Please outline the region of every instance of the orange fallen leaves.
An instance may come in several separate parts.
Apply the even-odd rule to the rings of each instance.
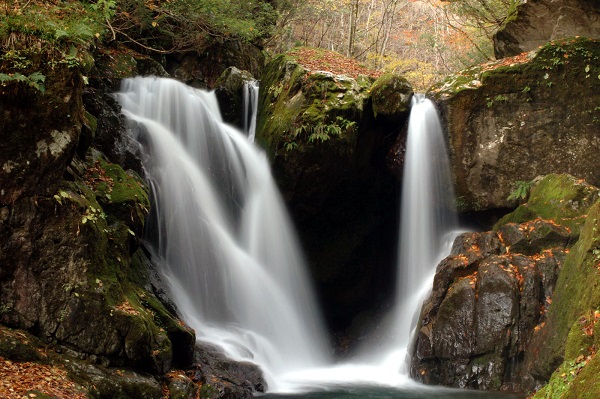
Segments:
[[[355,60],[345,57],[338,53],[321,49],[299,48],[288,53],[295,58],[301,65],[310,70],[317,71],[327,71],[337,75],[345,75],[356,78],[360,75],[379,77],[382,73],[378,71],[371,70],[363,67]]]
[[[141,313],[133,307],[126,299],[122,304],[115,306],[115,309],[119,310],[127,314],[132,315],[138,315]]]
[[[35,394],[30,391],[37,391],[51,396],[55,396],[60,398],[79,399],[86,399],[87,397],[82,388],[69,379],[65,370],[56,366],[40,364],[28,362],[15,362],[0,357],[0,393],[0,397],[4,399],[21,399],[25,397],[35,398]]]

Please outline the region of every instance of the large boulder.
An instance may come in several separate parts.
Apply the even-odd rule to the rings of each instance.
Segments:
[[[47,361],[55,364],[93,398],[163,398],[168,389],[171,398],[194,398],[200,390],[199,375],[206,379],[204,371],[190,370],[195,382],[183,371],[165,376],[174,367],[189,369],[194,361],[195,332],[180,320],[161,279],[152,255],[140,244],[150,207],[148,187],[143,179],[137,144],[131,139],[119,106],[110,94],[119,78],[139,72],[142,62],[122,53],[124,59],[136,62],[118,63],[119,71],[103,69],[114,65],[100,61],[87,71],[106,78],[91,77],[84,89],[84,71],[76,66],[51,65],[33,64],[32,68],[41,67],[45,77],[38,86],[12,79],[0,85],[0,103],[5,117],[0,122],[3,139],[0,149],[2,190],[0,201],[0,354],[14,371],[28,366],[17,362],[35,362],[42,371]],[[249,397],[245,386],[238,392],[218,392],[212,397]],[[155,68],[157,64],[146,59],[147,68]],[[61,377],[62,384],[66,386],[73,382]],[[102,60],[105,49],[95,56]],[[261,375],[258,370],[252,368],[252,375]],[[31,337],[22,342],[14,337]]]
[[[534,50],[552,40],[578,36],[593,38],[600,38],[600,4],[594,0],[530,0],[517,6],[503,27],[494,35],[494,51],[497,58],[512,56],[528,51]]]
[[[507,199],[519,181],[529,181],[537,176],[552,173],[568,173],[582,178],[594,185],[600,184],[600,172],[597,155],[600,149],[600,107],[600,68],[595,61],[600,55],[600,41],[580,38],[549,43],[538,51],[468,69],[450,77],[433,88],[428,94],[437,101],[449,141],[449,148],[459,210],[468,211],[487,210],[514,206],[514,201]]]
[[[246,71],[243,71],[235,67],[229,67],[224,71],[215,84],[215,93],[217,97],[221,114],[224,121],[238,127],[240,129],[244,129],[244,101],[245,95],[249,95],[249,93],[244,93],[244,89],[248,89],[246,85],[256,80],[253,75]]]
[[[350,324],[352,318],[362,310],[372,308],[386,297],[392,288],[391,280],[385,277],[392,272],[396,240],[396,215],[388,211],[397,207],[397,182],[385,165],[385,156],[406,120],[411,91],[404,79],[391,75],[380,85],[368,76],[335,74],[303,66],[302,61],[291,55],[280,55],[268,64],[262,76],[256,139],[266,150],[271,161],[275,178],[289,207],[306,250],[328,320],[333,328],[342,328]],[[389,113],[391,106],[382,103],[392,87],[403,89],[396,114]],[[379,96],[377,119],[374,115],[370,91],[372,84]],[[329,57],[336,59],[343,56],[338,54]]]
[[[2,112],[0,119],[0,131],[4,135],[0,145],[0,205],[10,205],[22,197],[38,195],[50,195],[55,192],[65,170],[76,150],[81,129],[84,122],[81,99],[84,83],[79,71],[65,66],[55,67],[50,66],[52,60],[49,55],[39,55],[32,49],[30,57],[35,61],[30,61],[27,70],[17,69],[10,57],[3,57],[0,61],[0,69],[4,72],[28,77],[28,81],[4,80],[0,86],[0,108]],[[35,115],[36,123],[32,123],[32,115]]]
[[[261,49],[250,43],[244,41],[232,39],[215,40],[200,52],[196,51],[177,52],[166,58],[166,69],[172,77],[192,86],[202,88],[212,88],[225,70],[232,66],[249,72],[254,76],[259,77],[264,65],[265,59]]]
[[[504,389],[530,392],[543,384],[560,361],[569,329],[576,318],[578,305],[556,304],[565,286],[557,281],[573,278],[574,271],[565,272],[579,243],[569,249],[588,228],[589,213],[597,208],[599,189],[567,175],[548,175],[534,184],[528,201],[499,222],[492,231],[481,233],[464,233],[456,239],[451,254],[438,265],[431,294],[423,305],[411,365],[411,373],[417,380],[430,384],[439,384],[457,387],[493,390]],[[573,311],[561,327],[556,327],[557,306],[565,306]],[[571,295],[577,304],[581,295]],[[577,275],[581,279],[590,278],[586,275]]]

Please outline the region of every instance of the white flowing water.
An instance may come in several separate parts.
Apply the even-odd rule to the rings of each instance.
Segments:
[[[136,78],[125,80],[117,97],[126,116],[140,126],[139,140],[144,152],[143,162],[153,190],[154,239],[157,251],[166,265],[163,272],[184,320],[195,329],[199,339],[220,345],[231,358],[256,362],[265,372],[270,392],[307,391],[337,386],[374,384],[395,387],[415,387],[402,369],[410,335],[411,324],[430,282],[436,264],[444,252],[444,236],[452,230],[454,222],[443,210],[452,199],[446,197],[450,183],[445,147],[437,114],[431,102],[421,97],[414,97],[410,120],[402,197],[402,219],[397,304],[387,336],[393,337],[386,342],[373,344],[365,350],[378,356],[361,357],[341,365],[332,365],[323,329],[297,241],[271,176],[266,158],[243,133],[223,123],[214,94],[191,88],[172,80],[159,78]]]
[[[393,337],[390,342],[392,348],[385,357],[391,365],[397,365],[401,371],[406,363],[406,353],[422,302],[431,288],[436,266],[450,251],[452,243],[457,234],[458,223],[454,207],[454,196],[446,145],[440,120],[434,104],[422,95],[416,94],[412,100],[407,139],[403,174],[400,231],[395,308],[388,334]]]
[[[295,370],[318,367],[328,363],[328,350],[323,329],[297,240],[271,175],[266,157],[239,131],[222,122],[214,93],[197,90],[171,79],[138,77],[124,80],[117,97],[126,116],[140,126],[139,140],[144,154],[143,164],[152,186],[157,250],[167,267],[164,273],[183,318],[196,332],[199,339],[219,344],[231,358],[252,361],[260,365],[265,372],[270,389],[277,390],[278,376]]]
[[[353,386],[376,385],[394,387],[402,390],[413,389],[426,392],[425,397],[444,397],[448,392],[428,390],[409,379],[406,367],[408,347],[423,300],[431,288],[436,265],[449,253],[458,225],[453,207],[454,200],[447,152],[442,129],[437,112],[432,102],[421,95],[414,95],[409,122],[403,178],[397,288],[394,309],[375,340],[368,342],[354,359],[343,364],[317,369],[299,371],[283,376],[286,380],[286,387],[292,387],[297,390],[332,389]]]
[[[244,132],[247,134],[249,141],[254,142],[255,138],[256,123],[258,107],[259,86],[259,82],[255,80],[250,81],[245,81],[243,88]]]

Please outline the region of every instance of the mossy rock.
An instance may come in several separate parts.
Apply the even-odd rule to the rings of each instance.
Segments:
[[[595,330],[595,311],[590,311],[591,321],[584,316],[573,324],[566,343],[565,359],[552,375],[548,384],[534,395],[532,399],[588,399],[597,398],[600,394],[600,381],[597,377],[600,370],[600,358],[596,357],[594,342],[599,335]]]
[[[515,223],[519,224],[539,218],[552,221],[569,229],[574,241],[578,237],[581,226],[585,222],[585,218],[590,207],[598,200],[600,191],[597,187],[591,185],[582,180],[566,174],[551,174],[536,180],[530,189],[527,202],[518,206],[514,211],[501,218],[494,226],[494,231],[509,223]]]
[[[40,349],[42,345],[37,338],[23,331],[16,330],[0,325],[0,357],[14,361],[24,362],[33,361],[40,361],[44,357]]]
[[[266,66],[261,82],[260,103],[257,124],[257,140],[267,151],[271,159],[277,156],[293,156],[293,152],[304,147],[310,148],[321,145],[334,149],[337,154],[352,152],[357,136],[357,124],[363,112],[368,89],[371,82],[366,79],[353,79],[343,75],[336,75],[327,72],[307,70],[292,57],[284,54],[275,58]]]
[[[413,93],[412,87],[405,77],[391,73],[379,77],[373,84],[371,88],[371,97],[373,113],[376,118],[383,118],[387,119],[391,122],[399,123],[403,119],[410,109],[410,103]]]
[[[600,185],[600,172],[597,155],[600,149],[597,133],[600,122],[600,40],[577,38],[549,43],[536,51],[466,69],[435,85],[427,94],[437,102],[447,134],[455,191],[463,211],[483,211],[514,206],[514,202],[508,199],[516,181],[530,181],[540,175],[567,173],[579,177],[596,186]]]
[[[352,317],[386,295],[390,278],[383,283],[378,280],[389,273],[385,270],[392,264],[393,236],[395,217],[388,212],[397,202],[396,179],[386,170],[385,157],[400,131],[402,124],[393,125],[374,118],[371,108],[370,88],[375,79],[364,74],[353,78],[317,69],[327,67],[327,62],[308,69],[291,53],[276,56],[267,64],[261,78],[256,136],[256,142],[265,149],[271,162],[274,177],[296,225],[320,292],[328,297],[322,299],[326,306],[325,317],[339,325],[350,326]]]
[[[600,263],[600,234],[598,230],[600,226],[600,200],[590,208],[581,230],[579,239],[567,255],[557,281],[556,286],[548,312],[546,324],[534,335],[530,348],[533,357],[531,361],[533,373],[543,377],[544,375],[548,378],[554,369],[560,365],[563,361],[567,362],[575,360],[567,358],[566,354],[573,358],[581,349],[582,340],[577,331],[577,325],[580,321],[581,317],[589,314],[600,308],[600,274],[598,270]]]
[[[127,173],[119,166],[108,163],[101,158],[90,158],[88,164],[75,160],[70,167],[72,181],[63,181],[53,197],[37,199],[30,207],[29,202],[18,204],[14,211],[20,215],[15,228],[24,239],[35,240],[35,251],[29,258],[32,265],[17,262],[15,266],[35,269],[21,289],[28,294],[18,296],[8,291],[3,293],[7,307],[1,316],[3,321],[17,327],[28,328],[35,322],[38,333],[78,353],[96,356],[108,364],[127,365],[155,373],[164,373],[170,369],[173,357],[173,348],[170,337],[180,337],[173,333],[169,334],[157,321],[155,313],[144,306],[144,299],[153,296],[141,288],[146,283],[142,265],[132,263],[132,255],[138,247],[149,205],[146,188],[141,179]],[[28,231],[36,231],[34,238],[28,235]],[[162,325],[168,321],[166,314],[162,319]],[[188,348],[193,348],[193,343],[187,342]],[[180,348],[185,345],[182,339]]]

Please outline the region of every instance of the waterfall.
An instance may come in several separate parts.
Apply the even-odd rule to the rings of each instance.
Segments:
[[[376,342],[369,342],[361,348],[358,358],[364,363],[376,365],[383,370],[407,375],[407,352],[414,327],[423,301],[431,288],[436,265],[450,252],[452,242],[456,235],[455,229],[458,225],[453,207],[454,198],[446,146],[441,125],[434,104],[422,95],[416,94],[412,99],[407,138],[402,184],[401,212],[398,251],[396,294],[393,308],[381,327],[382,333],[378,335]]]
[[[244,82],[243,91],[244,128],[244,132],[247,134],[248,138],[251,142],[254,142],[255,136],[256,122],[258,107],[259,82],[255,80]]]
[[[322,325],[296,237],[270,173],[266,156],[252,144],[254,121],[246,114],[248,134],[223,123],[214,94],[191,88],[168,78],[138,78],[124,80],[117,97],[128,119],[139,126],[136,138],[142,148],[143,164],[151,187],[153,203],[148,236],[164,266],[163,274],[183,318],[196,332],[199,339],[219,345],[232,359],[252,361],[263,368],[271,392],[307,390],[334,385],[379,384],[404,387],[412,384],[401,368],[409,341],[411,325],[423,298],[423,290],[429,289],[436,264],[444,255],[446,238],[456,224],[447,206],[452,202],[448,162],[441,128],[433,103],[421,96],[414,96],[410,118],[403,186],[397,305],[389,327],[390,342],[372,344],[366,352],[379,352],[380,357],[358,358],[344,364],[332,365]],[[253,96],[259,91],[257,86],[247,92]]]
[[[412,100],[406,147],[402,185],[401,215],[398,263],[397,288],[393,326],[395,346],[402,350],[408,347],[412,328],[418,315],[424,297],[430,289],[436,266],[449,253],[458,225],[454,205],[454,196],[446,146],[440,121],[434,104],[422,95],[416,94]]]
[[[402,187],[401,218],[396,296],[394,309],[376,334],[376,338],[365,343],[356,356],[344,364],[313,370],[305,370],[288,377],[301,389],[312,389],[319,387],[369,385],[383,385],[401,388],[415,387],[416,383],[410,380],[406,369],[407,351],[413,329],[425,296],[431,287],[436,266],[450,251],[452,241],[457,234],[454,230],[458,225],[453,207],[454,200],[447,151],[438,115],[433,103],[422,95],[415,95],[412,101],[407,140]],[[430,391],[431,397],[437,397]]]
[[[154,237],[152,241],[166,266],[163,272],[184,320],[195,330],[199,339],[218,344],[234,359],[254,361],[264,369],[270,389],[277,389],[277,375],[325,364],[328,360],[328,350],[323,329],[297,240],[271,175],[266,157],[239,131],[223,123],[214,94],[189,87],[168,78],[137,78],[123,80],[120,93],[116,95],[126,117],[140,126],[138,141],[142,147],[144,167],[152,188]]]

